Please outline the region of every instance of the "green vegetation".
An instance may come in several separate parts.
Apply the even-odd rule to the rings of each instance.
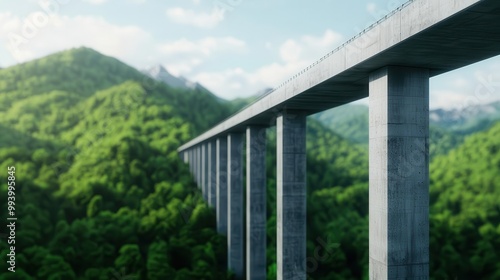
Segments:
[[[65,52],[0,71],[0,168],[5,171],[0,176],[2,183],[7,181],[7,166],[16,166],[16,215],[18,219],[16,241],[16,274],[2,272],[0,279],[118,279],[120,275],[136,276],[136,279],[225,279],[226,239],[216,234],[214,213],[204,204],[185,165],[180,162],[176,150],[178,146],[227,115],[228,111],[210,96],[198,92],[178,91],[148,79],[132,68],[112,58],[103,56],[91,50],[82,48]],[[3,260],[8,252],[6,243],[1,241],[0,250]],[[0,196],[6,198],[6,184],[2,184]],[[5,198],[1,203],[1,209],[7,209]],[[0,217],[5,221],[7,213],[2,210]]]
[[[462,145],[445,156],[438,157],[431,163],[431,254],[433,258],[431,269],[435,279],[442,279],[446,277],[464,279],[500,279],[500,141],[500,122],[497,122],[491,129],[468,137]]]
[[[215,233],[215,212],[206,206],[186,166],[176,152],[177,147],[233,113],[249,101],[222,102],[205,90],[187,90],[175,89],[154,81],[115,59],[85,48],[80,48],[52,55],[42,59],[0,70],[0,181],[7,182],[7,166],[16,166],[16,273],[0,273],[1,279],[231,279],[231,273],[226,272],[226,238]],[[434,156],[431,166],[431,276],[435,279],[500,279],[500,122],[486,131],[465,137],[436,127],[431,129],[431,139],[441,139],[441,143],[431,143],[431,152]],[[332,131],[320,116],[320,121],[309,117],[307,126],[308,274],[312,279],[366,279],[368,271],[368,157],[366,147],[350,138]],[[276,161],[275,129],[270,129],[268,136],[268,279],[275,279],[276,273]],[[367,136],[359,128],[368,122],[354,114],[346,124],[358,140]],[[9,245],[3,239],[0,243],[0,258],[4,260]],[[1,184],[0,197],[6,197],[7,185]],[[7,210],[7,200],[2,200],[0,207]],[[7,213],[1,210],[0,219],[5,221]],[[321,257],[314,256],[319,247]]]
[[[359,105],[349,104],[349,105],[337,107],[314,115],[313,118],[316,119],[343,137],[349,140],[353,143],[362,144],[367,146],[369,136],[368,107],[364,105]]]
[[[481,107],[472,107],[471,111],[479,111],[475,113],[467,111],[459,111],[453,110],[449,112],[442,110],[433,110],[431,114],[435,116],[430,121],[430,158],[432,159],[437,156],[447,154],[450,150],[459,146],[463,141],[465,136],[488,129],[495,121],[500,119],[500,102],[489,104]],[[343,106],[337,107],[311,116],[322,123],[336,133],[356,144],[367,149],[368,147],[369,130],[368,117],[368,107],[363,105],[348,104]],[[483,107],[489,112],[480,112]],[[439,120],[438,115],[445,120]]]

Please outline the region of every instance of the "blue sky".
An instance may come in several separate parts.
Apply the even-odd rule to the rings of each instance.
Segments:
[[[0,6],[0,67],[5,67],[74,47],[87,46],[107,55],[113,56],[139,69],[162,63],[171,73],[199,82],[219,96],[229,99],[251,95],[266,87],[273,87],[344,42],[381,17],[405,2],[405,0],[363,0],[353,1],[319,0],[312,1],[300,0],[293,1],[277,0],[182,0],[22,0],[18,1],[1,1]],[[500,58],[496,57],[431,79],[431,108],[445,107],[462,109],[474,104],[491,102],[500,99]]]

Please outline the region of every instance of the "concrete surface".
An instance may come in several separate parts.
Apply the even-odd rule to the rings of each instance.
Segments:
[[[266,243],[267,239],[266,234],[267,210],[266,191],[266,128],[252,126],[247,128],[246,135],[246,280],[255,280],[266,279],[266,270],[267,266],[266,259]]]
[[[429,69],[396,67],[391,66],[375,71],[370,77],[369,124],[369,267],[370,279],[429,279],[429,145]]]
[[[277,280],[287,280],[291,279],[302,280],[306,280],[306,115],[303,113],[295,113],[288,111],[278,116],[277,121],[277,217]]]
[[[228,199],[227,184],[228,180],[227,175],[227,160],[228,156],[227,147],[227,137],[223,136],[216,140],[216,164],[217,168],[216,181],[216,190],[217,202],[216,206],[217,228],[218,233],[225,235],[227,234]]]
[[[243,193],[243,142],[244,138],[242,133],[230,133],[227,141],[228,149],[228,222],[227,220],[228,228],[227,240],[228,242],[228,269],[234,272],[237,279],[243,279],[244,273],[244,267],[245,263],[244,258],[244,217],[243,213],[244,209]]]
[[[500,0],[414,0],[393,14],[325,56],[313,64],[276,87],[274,91],[179,148],[179,152],[220,134],[235,131],[244,131],[249,124],[269,125],[271,119],[275,117],[276,113],[285,108],[306,111],[311,114],[342,105],[368,96],[368,81],[370,73],[388,65],[396,65],[430,69],[430,76],[438,75],[500,54]]]
[[[209,159],[208,164],[209,162],[209,168],[208,172],[209,176],[209,206],[212,207],[216,207],[216,197],[217,199],[216,190],[216,182],[217,184],[216,176],[217,172],[216,170],[217,166],[216,159],[216,142],[214,141],[210,141],[208,145],[209,149]]]

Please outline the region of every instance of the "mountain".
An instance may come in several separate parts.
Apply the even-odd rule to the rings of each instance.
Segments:
[[[500,101],[487,104],[472,105],[464,109],[451,109],[447,110],[441,109],[432,110],[430,113],[430,122],[439,127],[447,129],[458,134],[465,135],[484,130],[488,128],[491,124],[493,122],[500,119]]]
[[[349,104],[315,114],[313,117],[323,123],[328,127],[354,143],[367,144],[368,142],[368,107],[364,105]]]
[[[224,99],[221,99],[197,82],[193,82],[181,76],[177,77],[168,72],[162,65],[158,64],[159,65],[154,66],[147,70],[142,70],[141,72],[146,75],[156,80],[157,81],[162,82],[166,84],[171,87],[180,89],[189,90],[193,90],[207,93],[211,95],[220,100],[225,101]]]
[[[159,64],[146,70],[142,70],[141,72],[150,77],[160,82],[162,82],[173,88],[186,89],[196,90],[208,93],[217,99],[221,104],[225,104],[229,109],[230,115],[235,113],[244,107],[250,104],[256,100],[261,96],[269,93],[274,89],[270,88],[265,88],[259,91],[255,94],[248,97],[241,97],[229,100],[219,97],[207,89],[197,82],[192,82],[181,76],[177,77],[168,72],[162,65]]]
[[[161,82],[173,88],[181,89],[186,90],[191,90],[204,93],[209,95],[215,98],[220,104],[232,103],[232,101],[227,100],[217,96],[213,93],[197,82],[192,82],[181,76],[177,77],[169,73],[162,65],[158,64],[159,65],[154,66],[147,70],[142,70],[141,72],[157,81]],[[231,107],[230,112],[234,112],[241,107],[242,102],[238,98]]]
[[[446,153],[461,143],[466,136],[478,132],[488,129],[495,121],[500,120],[500,101],[489,104],[470,106],[465,110],[451,109],[447,110],[441,109],[430,110],[430,152],[431,158],[437,155]],[[368,142],[369,127],[368,126],[368,107],[364,105],[349,104],[315,114],[313,118],[318,120],[337,133],[355,143],[366,146]]]
[[[16,167],[16,199],[23,202],[17,213],[22,220],[16,234],[21,242],[16,246],[17,274],[1,274],[0,279],[108,279],[119,276],[140,279],[231,279],[231,273],[225,274],[227,240],[215,232],[215,214],[203,202],[187,166],[180,161],[176,150],[179,146],[229,115],[233,107],[230,101],[224,103],[203,90],[174,88],[156,80],[117,60],[87,48],[79,48],[62,52],[2,70],[0,76],[0,168]],[[355,147],[317,122],[308,123],[308,133],[319,137],[308,137],[309,155],[308,161],[311,171],[309,193],[335,186],[347,188],[352,184],[367,181],[366,152]],[[270,240],[269,276],[276,275],[275,245]],[[269,237],[275,239],[276,211],[269,211]],[[275,209],[275,183],[272,176],[269,183],[270,209]],[[275,144],[270,131],[269,161],[275,159]],[[10,248],[1,241],[0,254],[6,256]],[[7,184],[0,186],[0,197],[7,197]],[[2,200],[0,206],[7,210],[7,200]],[[271,161],[268,165],[269,173],[275,170]],[[1,211],[0,219],[6,219],[7,212]],[[351,263],[352,270],[360,270],[357,264]],[[7,181],[5,173],[0,175],[0,180]],[[321,229],[314,227],[313,234],[317,235]],[[348,267],[349,260],[339,261]],[[366,251],[363,246],[354,251]],[[317,176],[322,173],[336,176]],[[349,269],[341,273],[353,274]]]
[[[181,162],[176,151],[178,146],[226,117],[229,110],[204,91],[171,88],[144,75],[135,69],[117,60],[87,48],[77,48],[4,69],[0,73],[0,167],[7,171],[9,166],[15,166],[15,173],[2,172],[0,180],[7,182],[7,177],[15,174],[16,216],[20,218],[16,224],[16,273],[5,272],[0,274],[0,279],[161,279],[228,278],[225,271],[226,239],[215,232],[215,215],[202,200],[186,165]],[[10,247],[6,242],[0,242],[1,257],[10,253]],[[7,197],[7,184],[1,184],[0,197]],[[7,199],[0,201],[1,209],[7,209]],[[0,210],[0,218],[5,220],[8,212]],[[0,237],[5,237],[2,229]]]
[[[201,85],[195,82],[191,82],[183,77],[177,77],[169,73],[161,64],[154,66],[149,69],[140,71],[145,74],[174,88],[187,89],[196,89],[197,87],[201,87]]]
[[[431,258],[431,274],[436,279],[500,279],[500,252],[500,130],[500,122],[496,121],[488,130],[468,136],[463,143],[445,155],[436,157],[430,165],[430,179],[431,185],[430,194],[431,234],[430,238]],[[447,261],[439,260],[440,256],[445,257]]]
[[[230,101],[223,102],[201,89],[176,88],[156,80],[117,60],[87,48],[77,48],[0,70],[0,171],[0,182],[14,179],[5,170],[15,165],[16,223],[16,273],[0,273],[0,280],[17,279],[141,279],[148,280],[233,279],[231,272],[226,272],[227,239],[215,231],[215,212],[204,203],[187,166],[179,158],[176,148],[230,115],[235,108]],[[498,203],[500,164],[499,123],[482,132],[469,135],[462,143],[454,144],[449,153],[435,157],[431,164],[431,251],[431,276],[440,279],[463,277],[467,279],[499,279],[500,232]],[[365,147],[353,143],[311,116],[307,124],[307,243],[308,263],[315,268],[308,270],[308,277],[315,279],[364,279],[368,273],[368,153]],[[276,279],[276,127],[267,132],[267,279]],[[0,251],[2,261],[10,252],[10,245],[1,240]],[[8,197],[8,184],[0,184],[0,197]],[[0,211],[0,219],[6,220],[9,211]],[[8,209],[6,200],[0,200],[0,208]],[[7,236],[5,229],[0,231],[0,240]],[[357,119],[355,114],[347,119]]]

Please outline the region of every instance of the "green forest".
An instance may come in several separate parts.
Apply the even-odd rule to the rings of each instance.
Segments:
[[[7,244],[8,228],[1,226],[0,233],[1,279],[97,279],[130,280],[232,279],[232,273],[226,271],[226,238],[216,232],[214,211],[204,201],[187,167],[178,156],[177,148],[246,105],[250,100],[223,101],[207,91],[172,88],[148,77],[126,64],[87,48],[77,48],[0,70],[0,219],[7,220],[8,167],[15,166],[16,264],[15,273],[8,272],[6,260],[12,246]],[[491,121],[480,131],[457,135],[437,127],[431,130],[431,210],[430,231],[431,279],[500,279],[500,122]],[[309,265],[307,273],[310,279],[368,279],[368,154],[362,140],[367,131],[348,137],[330,129],[332,123],[315,116],[308,118],[307,137],[307,193],[308,205],[307,250],[311,257],[319,245],[329,254]],[[276,160],[275,129],[268,129],[268,188],[268,279],[276,279]],[[348,120],[362,127],[365,121],[353,117]]]

